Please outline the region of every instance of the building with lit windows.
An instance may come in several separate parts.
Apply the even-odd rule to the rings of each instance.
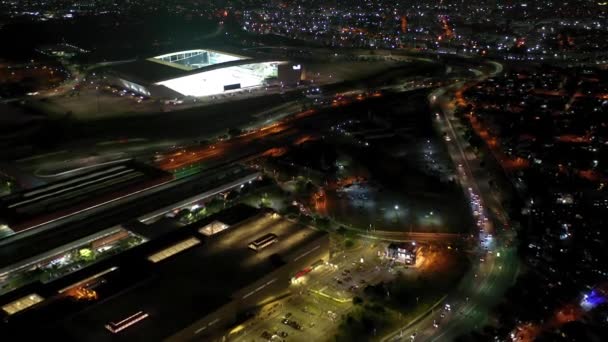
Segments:
[[[418,246],[413,242],[408,242],[406,243],[392,243],[388,245],[386,252],[386,256],[396,262],[402,263],[406,265],[416,265],[416,257],[418,250]]]

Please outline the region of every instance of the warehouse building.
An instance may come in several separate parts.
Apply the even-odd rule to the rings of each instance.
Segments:
[[[137,278],[130,286],[117,285],[110,280],[101,283],[119,291],[89,305],[83,310],[59,319],[38,332],[45,335],[67,340],[121,341],[146,340],[158,340],[179,341],[220,339],[243,315],[268,300],[289,290],[292,278],[302,270],[329,258],[329,235],[288,220],[273,212],[239,205],[175,231],[133,249],[128,257],[119,256],[105,263],[102,268],[119,269],[112,274],[124,274],[116,278]],[[274,240],[252,249],[251,245],[269,236]],[[49,295],[48,287],[35,293]]]

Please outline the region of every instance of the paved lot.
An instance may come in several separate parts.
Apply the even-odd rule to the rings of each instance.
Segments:
[[[339,251],[334,254],[328,263],[318,267],[293,283],[287,296],[263,307],[259,314],[244,325],[244,329],[235,335],[231,340],[236,341],[264,341],[269,340],[284,341],[321,341],[326,340],[335,334],[343,316],[353,308],[352,298],[362,292],[366,284],[372,284],[391,279],[396,271],[391,270],[390,262],[381,258],[378,254],[384,251],[385,245],[362,240],[359,245],[352,249],[345,251]],[[294,321],[301,326],[300,331],[282,322],[286,317],[290,321]],[[266,338],[261,335],[268,331]]]

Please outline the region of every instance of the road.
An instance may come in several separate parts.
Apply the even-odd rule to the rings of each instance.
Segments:
[[[193,139],[149,139],[137,138],[108,140],[96,143],[95,152],[91,154],[89,146],[85,145],[45,155],[26,158],[19,161],[19,168],[36,176],[42,182],[71,175],[84,170],[94,168],[106,163],[113,163],[119,160],[131,158],[150,159],[153,155],[156,166],[171,171],[187,168],[193,165],[224,158],[232,152],[241,155],[249,149],[252,143],[262,144],[270,148],[281,145],[271,143],[282,133],[293,136],[296,144],[299,138],[307,135],[298,135],[298,127],[297,122],[309,117],[329,107],[325,105],[319,105],[317,110],[310,110],[302,111],[300,103],[296,101],[289,101],[265,111],[254,114],[255,120],[244,127],[245,133],[227,140],[221,139],[211,146],[192,145]],[[400,92],[404,92],[427,87],[425,82],[411,84],[406,88],[400,87]],[[20,180],[20,184],[30,184],[19,172],[12,172]],[[361,92],[355,100],[359,101],[365,99],[367,95],[361,89],[354,89]],[[211,134],[199,138],[206,138],[212,141],[218,139]],[[340,106],[350,104],[346,99]],[[372,94],[368,96],[376,97],[382,95],[376,94]],[[339,106],[333,103],[330,107]],[[313,131],[312,136],[317,132]]]
[[[136,157],[156,156],[155,164],[165,170],[176,171],[185,168],[188,172],[191,166],[198,163],[199,168],[193,168],[196,172],[184,173],[184,177],[194,173],[200,173],[203,177],[205,172],[227,165],[244,162],[254,156],[258,156],[269,151],[273,152],[278,147],[286,147],[298,142],[302,137],[318,133],[316,127],[330,125],[341,116],[315,115],[318,111],[310,110],[297,113],[279,122],[267,125],[229,140],[219,140],[211,145],[183,147],[164,153],[153,153],[158,144],[144,140],[142,145],[129,145],[128,150],[122,143],[100,146],[106,152],[123,150],[117,155],[120,159]],[[26,235],[20,234],[2,242],[11,245],[2,250],[3,262],[10,263],[16,259],[42,252],[49,246],[61,245],[71,238],[80,237],[100,229],[102,225],[106,227],[122,223],[144,214],[141,210],[149,210],[153,208],[146,198],[133,203],[126,204],[106,213],[97,213],[80,222],[71,222],[60,227],[56,227],[43,234],[26,239],[22,239]],[[76,163],[66,162],[64,158],[72,153],[68,151],[57,155],[53,154],[22,161],[39,175],[45,174],[52,178],[59,177],[63,174],[71,175],[73,170],[80,171],[89,169],[100,164],[115,161],[106,153],[83,158]],[[190,185],[185,185],[188,191],[172,189],[163,193],[157,201],[150,199],[155,205],[167,198],[167,205],[188,197],[186,193],[197,187],[195,181]],[[36,168],[37,164],[47,166],[43,170]],[[85,221],[96,223],[81,227]],[[44,241],[44,243],[30,243],[33,241]],[[68,165],[78,165],[72,169]],[[27,246],[28,252],[22,251]],[[21,254],[14,252],[21,249]],[[62,164],[67,166],[62,168]]]
[[[190,152],[198,152],[194,155],[187,156],[180,152],[185,149],[181,147],[193,144],[192,137],[181,139],[149,139],[135,138],[106,140],[95,143],[93,150],[87,143],[67,149],[17,160],[12,167],[2,167],[9,170],[9,174],[17,179],[18,184],[25,188],[73,175],[79,172],[96,168],[105,164],[110,164],[125,159],[151,160],[155,156],[157,162],[171,170],[201,162],[214,153],[207,153],[199,145],[193,145],[186,149]],[[292,101],[272,108],[272,110],[254,114],[258,118],[246,129],[255,129],[265,133],[269,131],[264,128],[272,126],[272,122],[293,115],[302,115],[300,105]],[[216,131],[208,135],[204,135],[198,138],[214,140],[221,132]],[[172,154],[179,154],[178,158],[174,158],[174,162],[169,161]],[[227,145],[238,145],[231,142]],[[241,146],[245,139],[241,139]],[[250,143],[251,138],[245,142]]]
[[[385,337],[383,341],[450,341],[461,335],[480,328],[486,323],[492,308],[499,302],[507,288],[513,284],[518,273],[519,263],[514,245],[515,233],[509,226],[506,213],[500,202],[499,195],[489,187],[489,175],[479,166],[479,162],[474,154],[469,152],[470,146],[459,132],[456,118],[450,104],[454,92],[465,86],[465,81],[438,89],[430,94],[429,99],[432,107],[438,111],[436,124],[441,133],[446,133],[450,140],[446,141],[449,153],[455,165],[459,165],[459,179],[471,202],[472,211],[478,220],[479,230],[479,242],[474,251],[477,260],[458,286],[453,292],[448,294],[443,305],[415,323],[397,330]],[[474,78],[470,83],[480,82],[501,73],[503,68],[500,64],[491,62],[494,70]]]

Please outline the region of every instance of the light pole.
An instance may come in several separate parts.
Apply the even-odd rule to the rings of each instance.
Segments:
[[[395,218],[397,222],[399,219],[399,206],[397,205],[394,206],[395,214]]]

